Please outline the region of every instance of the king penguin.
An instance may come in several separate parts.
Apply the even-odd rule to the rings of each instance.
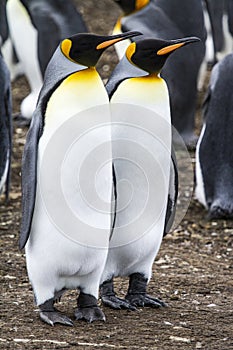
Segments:
[[[46,70],[45,78],[36,109],[33,115],[24,150],[22,166],[22,219],[20,239],[20,249],[25,246],[28,275],[33,287],[36,303],[39,307],[41,319],[51,325],[58,323],[69,325],[74,324],[70,319],[56,310],[53,305],[65,289],[79,288],[78,307],[75,313],[75,318],[91,322],[95,320],[104,320],[105,316],[97,304],[99,284],[107,255],[108,246],[98,248],[92,241],[96,239],[98,226],[104,227],[103,234],[104,244],[108,245],[109,235],[111,224],[112,168],[111,162],[106,165],[101,173],[100,190],[106,201],[108,206],[106,215],[99,211],[93,213],[87,203],[82,198],[82,188],[77,187],[76,180],[77,168],[85,163],[84,155],[92,154],[89,148],[98,144],[103,139],[106,143],[105,149],[111,160],[111,130],[95,127],[95,121],[102,117],[98,113],[89,120],[86,113],[83,119],[74,116],[98,106],[106,106],[108,114],[109,99],[101,79],[94,67],[104,50],[115,43],[141,33],[135,32],[114,36],[102,36],[91,34],[78,34],[62,41],[55,52]],[[60,178],[59,169],[53,173],[57,157],[62,151],[62,147],[66,147],[68,141],[67,149],[71,144],[77,144],[76,152],[68,165],[63,165],[65,176],[60,176],[66,189],[71,187],[70,193],[65,192],[68,197],[59,199]],[[78,216],[81,215],[85,224],[75,219],[74,225],[68,220],[72,215],[73,211],[65,211],[64,206],[66,199]],[[84,172],[84,181],[90,189],[92,179],[88,172]],[[85,143],[85,135],[89,135],[84,127],[88,122],[92,127],[89,138]],[[51,211],[63,208],[61,213],[51,219]],[[78,234],[82,242],[72,236],[69,229]],[[79,126],[66,128],[70,123],[76,122]],[[45,158],[48,162],[44,173],[42,170]],[[75,141],[81,131],[80,146]],[[53,149],[53,153],[49,152],[55,141],[58,136],[57,142]],[[50,209],[45,205],[51,198]],[[68,153],[65,150],[64,163]],[[53,174],[50,182],[48,174]],[[45,201],[43,193],[48,194]],[[53,186],[57,177],[57,186]],[[49,181],[48,189],[44,188]],[[60,224],[66,226],[61,229]],[[74,137],[74,143],[70,140]]]
[[[31,93],[21,102],[21,115],[25,118],[31,119],[32,114],[36,106],[39,92],[42,86],[45,69],[53,53],[61,40],[78,32],[83,33],[87,32],[87,28],[80,13],[79,13],[71,0],[67,1],[59,0],[7,0],[7,18],[9,27],[10,35],[14,44],[17,56],[22,66],[23,71],[30,85]]]
[[[195,134],[195,117],[197,98],[197,88],[200,70],[202,64],[205,56],[205,48],[206,32],[204,22],[203,10],[201,0],[182,1],[179,5],[173,0],[146,0],[138,1],[134,0],[130,1],[125,0],[117,1],[125,14],[119,18],[113,32],[116,33],[132,30],[139,30],[146,37],[160,38],[165,40],[169,40],[175,37],[179,38],[191,36],[198,36],[202,41],[196,44],[192,48],[188,47],[183,48],[175,53],[166,63],[162,69],[161,76],[166,80],[170,94],[172,123],[189,148],[194,148],[196,144],[197,138]],[[117,53],[121,49],[119,57],[120,59],[125,51],[125,47],[118,46]]]
[[[196,153],[196,197],[205,207],[209,213],[209,217],[213,219],[228,218],[233,218],[233,159],[232,135],[233,133],[233,98],[232,93],[233,85],[232,81],[233,67],[233,54],[229,54],[225,58],[215,65],[212,71],[208,89],[203,106],[204,124],[198,141]]]
[[[108,257],[101,281],[100,291],[103,304],[116,309],[125,308],[134,309],[138,306],[160,307],[165,305],[162,301],[146,294],[147,285],[151,277],[152,265],[160,247],[163,235],[170,229],[174,216],[175,204],[177,197],[177,172],[175,163],[171,165],[171,127],[169,97],[168,90],[165,82],[160,76],[160,72],[170,54],[180,47],[200,40],[194,36],[177,40],[146,39],[130,44],[126,52],[126,58],[132,65],[132,69],[128,76],[120,74],[121,70],[117,67],[110,78],[106,87],[110,96],[110,102],[112,117],[113,166],[114,172],[116,207],[114,226],[110,242]],[[113,279],[117,276],[129,276],[129,282],[128,292],[125,299],[118,298],[114,292]],[[123,65],[125,61],[121,61],[118,65]],[[127,191],[126,186],[128,182],[130,185]]]
[[[10,75],[6,65],[0,52],[0,194],[5,187],[6,200],[8,198],[10,185],[10,167],[11,159],[12,137],[12,113],[11,94]]]

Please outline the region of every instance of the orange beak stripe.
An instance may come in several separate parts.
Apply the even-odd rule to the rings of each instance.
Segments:
[[[113,39],[106,41],[103,42],[98,45],[97,45],[96,49],[98,50],[106,48],[117,42],[122,40],[123,39],[125,38],[116,38],[118,39]]]
[[[157,51],[157,55],[164,55],[169,53],[183,46],[186,43],[179,43],[177,44],[173,44],[163,48]]]

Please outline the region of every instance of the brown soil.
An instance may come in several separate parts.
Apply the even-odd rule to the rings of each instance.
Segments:
[[[233,236],[233,221],[208,221],[205,211],[193,198],[185,217],[179,226],[164,239],[159,253],[154,264],[153,275],[148,288],[150,294],[156,295],[168,303],[168,308],[158,309],[144,308],[134,312],[116,311],[103,307],[107,319],[106,323],[97,322],[92,324],[77,321],[72,329],[58,324],[53,328],[41,322],[33,302],[33,293],[27,277],[24,254],[18,248],[18,239],[20,220],[20,202],[21,198],[20,177],[20,164],[27,128],[14,125],[14,139],[12,173],[12,185],[9,203],[5,204],[1,196],[0,219],[1,268],[0,272],[1,288],[1,322],[0,349],[138,349],[156,349],[161,350],[180,349],[233,350],[233,333],[232,329],[233,317],[233,284],[232,280],[233,258],[232,250]],[[112,26],[120,12],[116,5],[110,0],[95,1],[91,0],[76,0],[77,4],[89,26],[90,31],[103,34],[111,31]],[[13,84],[13,94],[14,112],[19,112],[19,103],[29,90],[26,80],[23,76]],[[113,49],[109,49],[104,55],[99,65],[100,74],[105,80],[118,60]],[[65,294],[58,308],[72,318],[73,310],[76,306],[76,293],[72,291]],[[124,295],[127,285],[127,279],[117,279],[116,288],[120,296]],[[194,161],[193,152],[191,156]]]

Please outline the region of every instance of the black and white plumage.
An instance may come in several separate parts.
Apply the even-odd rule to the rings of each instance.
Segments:
[[[225,58],[215,65],[212,71],[208,89],[203,107],[204,123],[198,143],[196,153],[196,197],[205,207],[208,211],[210,218],[233,218],[233,155],[232,138],[233,130],[233,97],[232,93],[233,89],[232,77],[233,71],[233,54],[229,54]]]
[[[51,325],[58,323],[69,325],[74,324],[71,320],[57,311],[53,305],[66,289],[79,289],[78,308],[75,313],[75,319],[84,319],[90,322],[105,319],[103,312],[97,305],[98,292],[100,279],[107,256],[108,244],[111,228],[112,165],[109,161],[101,173],[95,176],[99,190],[106,200],[108,208],[107,212],[95,211],[83,197],[83,189],[78,181],[80,172],[76,169],[81,168],[92,149],[99,143],[105,141],[104,152],[111,158],[111,131],[108,126],[100,128],[98,123],[94,129],[96,119],[101,121],[102,114],[95,113],[93,118],[87,119],[94,109],[104,105],[107,122],[109,122],[108,96],[101,79],[95,68],[96,63],[104,50],[116,42],[141,33],[131,32],[116,36],[100,36],[92,34],[78,34],[63,40],[55,52],[47,67],[44,82],[28,133],[23,156],[22,171],[22,219],[19,245],[21,249],[25,247],[28,275],[33,287],[36,303],[39,307],[41,319]],[[77,144],[76,151],[72,153],[68,165],[64,166],[64,177],[62,174],[60,165],[56,168],[55,164],[61,153],[61,148],[65,147],[64,162],[72,144]],[[77,215],[73,217],[73,211],[69,209],[65,210],[51,219],[51,209],[58,209],[66,207],[67,200]],[[87,171],[84,175],[84,183],[94,187],[92,173]],[[59,196],[62,182],[68,192],[68,197]],[[94,133],[88,133],[89,129],[85,122],[93,124]],[[100,225],[102,229],[101,240],[96,232]],[[81,129],[83,132],[80,143],[76,140]],[[48,156],[48,163],[43,173],[43,167],[44,161]],[[59,224],[60,218],[65,225],[62,230]],[[75,126],[68,128],[69,123],[79,123]],[[81,118],[82,112],[86,112],[84,120]],[[43,185],[47,186],[49,182],[49,187],[45,192]],[[71,237],[70,231],[74,231],[75,237]],[[59,134],[58,144],[54,141]],[[51,179],[50,174],[57,169]],[[52,154],[48,151],[54,146]],[[49,200],[49,211],[46,206]],[[96,246],[100,239],[100,247]],[[71,133],[74,138],[71,142]]]

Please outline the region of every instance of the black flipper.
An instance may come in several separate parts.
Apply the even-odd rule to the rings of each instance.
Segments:
[[[33,116],[29,130],[27,136],[22,161],[22,212],[21,231],[20,235],[19,244],[20,249],[23,249],[28,239],[30,232],[34,209],[35,203],[36,194],[37,178],[37,165],[38,145],[40,137],[42,133],[42,128],[43,128],[41,115],[39,114],[40,110],[36,110]]]
[[[171,228],[174,221],[176,211],[176,207],[178,194],[178,187],[179,183],[177,166],[176,157],[174,147],[172,147],[171,161],[170,168],[169,190],[168,197],[167,208],[165,220],[164,232],[164,236],[169,232]]]

